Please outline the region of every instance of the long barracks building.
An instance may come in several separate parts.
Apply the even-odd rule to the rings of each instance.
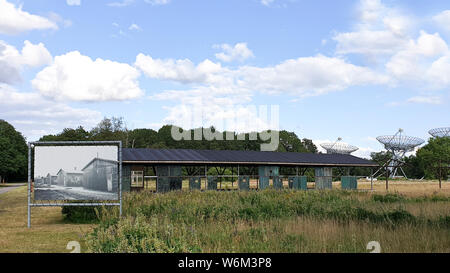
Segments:
[[[253,188],[262,189],[272,186],[278,188],[288,187],[299,189],[306,189],[306,176],[303,175],[306,169],[311,168],[315,169],[315,188],[324,189],[332,187],[332,168],[339,167],[364,167],[371,168],[379,166],[371,161],[347,154],[324,154],[281,152],[251,151],[219,150],[160,149],[122,148],[122,182],[124,191],[147,187],[148,183],[156,182],[155,188],[158,193],[182,188],[183,180],[188,181],[190,189],[223,189],[222,181],[232,181],[232,189],[236,180],[237,187],[242,190]],[[356,177],[348,175],[341,178],[343,188],[356,189]],[[284,168],[290,174],[280,175],[280,168]],[[215,169],[214,175],[211,175],[211,168]]]

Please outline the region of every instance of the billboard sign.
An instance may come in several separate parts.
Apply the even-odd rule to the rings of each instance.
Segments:
[[[34,146],[34,170],[33,174],[34,188],[34,200],[119,200],[119,166],[118,151],[119,147],[116,145],[88,145],[40,146]]]

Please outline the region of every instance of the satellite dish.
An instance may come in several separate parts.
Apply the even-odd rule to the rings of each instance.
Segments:
[[[390,135],[380,136],[376,138],[379,142],[383,144],[386,150],[390,151],[392,154],[392,158],[386,163],[390,171],[390,177],[393,178],[396,176],[398,168],[401,170],[406,179],[406,175],[401,167],[404,162],[403,159],[406,153],[414,150],[414,148],[424,143],[424,140],[416,137],[402,135],[403,129],[399,129],[395,135]]]
[[[429,130],[429,134],[436,138],[441,137],[450,137],[450,127],[445,127],[441,128],[437,128]]]
[[[350,154],[355,151],[358,150],[358,147],[340,142],[343,139],[339,137],[334,143],[323,143],[319,145],[324,148],[327,152],[329,154]]]

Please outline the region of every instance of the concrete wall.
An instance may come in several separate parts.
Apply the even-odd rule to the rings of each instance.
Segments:
[[[332,168],[327,167],[324,167],[320,168],[315,168],[315,188],[318,189],[331,189],[332,187]]]

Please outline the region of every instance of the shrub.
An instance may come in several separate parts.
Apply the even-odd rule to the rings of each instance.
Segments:
[[[387,193],[389,194],[382,195],[378,194],[374,194],[372,197],[373,200],[377,202],[387,203],[391,203],[405,201],[405,199],[403,196],[396,193],[395,194]]]
[[[97,227],[87,238],[87,244],[88,250],[92,252],[113,253],[117,252],[122,253],[163,253],[186,252],[197,252],[201,249],[194,245],[196,241],[195,236],[189,236],[186,234],[187,230],[185,227],[177,228],[163,220],[159,220],[155,216],[148,219],[140,213],[135,217],[130,217],[124,218],[114,223]]]
[[[64,220],[71,223],[96,223],[100,220],[99,219],[97,215],[97,210],[95,207],[87,206],[63,206],[62,209],[62,213],[64,217]]]
[[[380,203],[415,202],[413,198],[407,198],[398,194],[372,195],[365,193],[351,193],[340,191],[296,191],[267,189],[262,191],[204,192],[170,192],[165,194],[131,193],[124,195],[124,217],[119,221],[117,211],[100,210],[100,225],[88,236],[88,250],[95,252],[197,252],[207,245],[211,246],[220,241],[218,249],[228,249],[234,252],[234,243],[239,242],[241,251],[249,252],[260,251],[272,251],[267,245],[267,239],[275,233],[264,226],[252,227],[264,223],[271,223],[300,216],[306,218],[321,220],[329,219],[345,225],[361,222],[392,229],[406,225],[416,227],[428,225],[434,228],[448,228],[450,224],[450,217],[446,216],[436,219],[416,217],[401,207],[394,208]],[[299,235],[287,235],[279,236],[276,244],[281,250],[290,252],[298,250],[300,246],[309,241]],[[356,244],[338,246],[347,251],[354,251]],[[242,222],[249,228],[241,229]],[[215,251],[215,247],[210,247],[208,251]],[[196,229],[203,230],[197,234]]]

